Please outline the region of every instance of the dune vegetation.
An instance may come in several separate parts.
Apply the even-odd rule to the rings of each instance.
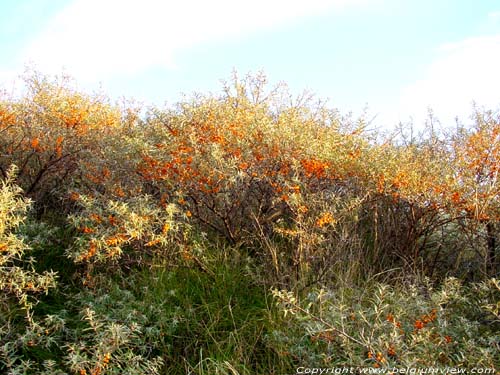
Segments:
[[[22,95],[0,96],[0,357],[0,374],[286,374],[313,368],[348,366],[377,369],[447,367],[500,369],[500,258],[499,254],[500,210],[500,115],[494,111],[473,108],[470,120],[440,128],[432,118],[419,133],[405,126],[383,134],[372,129],[363,118],[354,119],[304,96],[293,98],[284,87],[269,88],[261,74],[231,79],[218,94],[192,96],[170,107],[143,107],[131,102],[116,104],[104,95],[80,92],[69,79],[29,72]]]

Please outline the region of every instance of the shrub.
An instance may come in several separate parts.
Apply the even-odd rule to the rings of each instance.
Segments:
[[[22,307],[26,309],[28,320],[30,316],[30,310],[32,306],[29,295],[45,292],[50,288],[55,286],[55,275],[49,271],[42,274],[36,273],[33,267],[33,260],[25,257],[26,253],[30,248],[16,231],[25,219],[31,202],[21,196],[21,189],[13,183],[18,169],[12,166],[6,173],[6,178],[0,182],[0,290],[2,290],[1,303],[2,308],[9,306],[10,298],[15,298]]]
[[[161,255],[168,256],[164,250],[176,239],[177,234],[188,228],[185,224],[181,228],[179,211],[176,205],[170,204],[160,208],[149,196],[139,195],[126,201],[106,200],[105,196],[90,197],[79,194],[76,199],[81,208],[79,212],[69,216],[68,221],[78,232],[74,243],[68,250],[68,254],[76,263],[83,262],[89,264],[105,263],[109,266],[112,262],[121,259],[124,251],[128,249],[128,260],[139,261],[145,256]]]
[[[109,159],[114,145],[127,135],[128,122],[127,116],[123,116],[118,107],[110,105],[104,96],[82,94],[73,88],[67,76],[52,80],[35,72],[25,76],[26,91],[23,97],[15,99],[7,98],[0,99],[0,173],[5,179],[8,166],[12,164],[19,166],[16,181],[24,190],[26,195],[33,198],[38,208],[48,210],[61,209],[65,207],[61,200],[72,186],[94,187],[96,183],[100,183],[111,178],[111,160],[107,160],[107,165],[103,166],[99,160]]]
[[[12,166],[6,173],[6,178],[0,182],[0,314],[0,371],[24,365],[19,363],[18,350],[22,342],[27,343],[32,341],[27,337],[36,334],[38,325],[33,318],[33,307],[37,301],[36,296],[42,293],[46,293],[49,289],[55,287],[56,275],[52,271],[47,271],[41,274],[36,272],[34,268],[34,260],[26,256],[31,249],[23,239],[22,234],[18,232],[20,225],[26,220],[26,216],[31,204],[29,200],[21,196],[21,189],[13,183],[18,169]],[[23,323],[21,314],[24,309],[25,318]]]
[[[457,279],[450,278],[436,291],[429,285],[410,284],[403,288],[399,286],[394,287],[378,283],[366,285],[364,289],[339,288],[333,290],[315,289],[302,299],[287,291],[273,290],[277,303],[284,313],[284,320],[279,323],[284,328],[278,328],[269,338],[281,352],[285,352],[300,365],[317,367],[346,366],[382,367],[389,369],[396,367],[462,367],[469,368],[481,366],[498,370],[499,356],[499,333],[498,304],[500,300],[498,281],[492,280],[466,287]]]

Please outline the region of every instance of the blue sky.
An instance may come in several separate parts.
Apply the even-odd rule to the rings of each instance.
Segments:
[[[242,76],[249,72],[264,71],[272,85],[284,80],[295,94],[307,88],[343,114],[351,111],[357,116],[367,104],[369,118],[376,116],[374,126],[391,127],[400,121],[407,122],[411,117],[418,124],[423,122],[429,106],[445,124],[452,123],[455,115],[465,120],[471,112],[473,99],[478,105],[493,109],[500,108],[500,2],[496,0],[257,0],[250,1],[224,0],[204,1],[200,0],[4,0],[0,4],[0,80],[8,88],[20,86],[18,77],[28,63],[47,74],[69,73],[83,90],[92,90],[101,87],[114,99],[122,96],[133,97],[146,103],[175,103],[183,93],[220,91],[220,80],[229,78],[234,69]]]

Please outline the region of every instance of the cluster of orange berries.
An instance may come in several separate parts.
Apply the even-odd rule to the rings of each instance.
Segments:
[[[386,318],[387,321],[394,324],[397,328],[401,328],[401,323],[395,320],[395,318],[393,314],[389,313]]]
[[[103,358],[101,363],[98,364],[90,374],[91,375],[100,375],[102,374],[102,370],[106,368],[107,367],[109,363],[111,358],[111,354],[110,353],[106,353]],[[79,372],[80,375],[88,375],[88,373],[86,369],[81,369]]]
[[[384,174],[380,174],[377,181],[377,189],[378,193],[383,193],[385,189],[385,178]]]
[[[432,309],[430,313],[422,315],[421,317],[414,322],[414,327],[416,332],[417,331],[423,329],[426,325],[436,320],[437,316],[437,309]]]
[[[462,202],[462,200],[460,194],[461,193],[455,192],[451,195],[451,199],[453,203],[458,204]]]
[[[297,212],[300,214],[304,214],[308,212],[309,211],[308,207],[304,205],[300,205],[297,209]]]
[[[4,109],[0,109],[0,123],[5,126],[10,125],[16,121],[16,114],[11,112]]]
[[[80,198],[80,194],[76,192],[71,192],[69,196],[69,199],[72,201],[78,201]]]
[[[55,149],[57,158],[59,158],[62,156],[62,152],[63,148],[62,144],[64,140],[64,137],[60,136],[56,138],[56,145]]]
[[[422,329],[427,325],[437,319],[437,309],[433,308],[430,313],[422,315],[417,319],[415,321],[413,325],[415,332],[416,332]],[[396,327],[401,329],[401,323],[397,321],[396,320],[393,314],[389,313],[386,318],[387,321],[393,323]]]
[[[91,240],[90,245],[88,251],[84,254],[80,256],[79,260],[82,261],[86,261],[93,257],[97,252],[97,246],[95,242]]]
[[[147,247],[152,247],[160,243],[162,241],[159,239],[153,239],[153,240],[146,242],[145,245]]]
[[[323,178],[326,177],[327,171],[329,167],[330,166],[326,163],[313,158],[308,160],[306,159],[301,160],[301,164],[306,173],[306,176],[309,177]]]
[[[405,172],[401,172],[397,174],[397,176],[393,179],[392,183],[392,187],[396,189],[398,189],[402,187],[406,187],[408,184],[408,177],[406,173]]]
[[[131,238],[127,235],[122,233],[119,233],[114,236],[105,239],[105,242],[107,246],[119,246],[130,239]]]
[[[33,138],[30,144],[33,149],[34,150],[38,152],[43,151],[43,149],[40,145],[40,141],[38,137],[34,137],[36,138]]]
[[[89,234],[94,233],[94,229],[90,227],[86,226],[82,226],[84,227],[79,228],[80,231],[85,234]]]
[[[104,220],[103,219],[100,215],[94,213],[90,214],[89,219],[93,222],[97,224],[102,224]],[[88,226],[84,226],[79,228],[80,231],[85,234],[90,234],[95,232],[95,229],[91,227]],[[114,225],[113,222],[116,223],[116,219],[110,215],[109,218],[110,224]],[[76,194],[78,193],[73,193]]]
[[[381,366],[379,365],[382,364],[386,362],[386,360],[381,352],[374,353],[370,350],[369,352],[368,350],[367,357],[369,359],[374,360],[377,362],[373,366],[377,368]]]
[[[336,222],[336,220],[331,213],[327,212],[325,212],[317,219],[316,224],[317,226],[321,228],[329,224],[335,224]]]
[[[109,169],[108,168],[104,168],[100,170],[94,169],[92,168],[91,172],[85,174],[85,178],[86,178],[93,183],[99,185],[103,184],[106,180],[109,180],[111,173]]]

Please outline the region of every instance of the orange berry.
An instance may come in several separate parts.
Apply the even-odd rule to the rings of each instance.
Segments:
[[[103,362],[105,365],[108,364],[111,358],[111,357],[110,353],[107,353],[104,355]]]
[[[424,328],[425,325],[423,321],[421,320],[416,320],[414,324],[414,328],[417,330],[419,330],[423,328]]]
[[[36,150],[39,150],[39,140],[36,136],[31,142],[31,147]]]
[[[152,240],[146,243],[145,246],[150,247],[151,247],[159,243],[161,241],[158,239],[154,239],[156,240]]]
[[[162,233],[165,234],[169,231],[170,227],[171,226],[167,223],[165,223],[162,227]]]
[[[118,221],[119,220],[115,219],[117,218],[111,215],[109,215],[108,218],[109,223],[114,226],[117,225]]]
[[[73,191],[70,195],[70,200],[75,201],[79,200],[80,199],[80,195],[78,193],[74,192]]]
[[[109,246],[115,246],[119,243],[119,239],[115,237],[112,237],[106,240],[106,244]]]

